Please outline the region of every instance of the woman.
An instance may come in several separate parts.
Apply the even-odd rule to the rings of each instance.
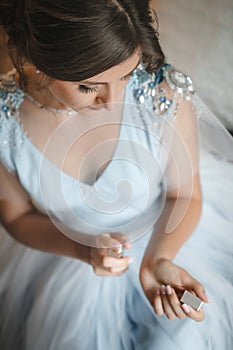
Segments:
[[[228,174],[214,197],[212,189],[219,180],[219,160],[221,150],[203,146],[202,170],[203,212],[200,221],[202,202],[197,145],[197,121],[194,106],[200,109],[200,101],[195,96],[191,80],[164,62],[148,1],[76,1],[23,0],[17,1],[4,1],[0,6],[0,19],[9,37],[9,47],[17,72],[13,71],[1,77],[1,221],[14,240],[7,236],[2,236],[1,263],[1,344],[4,349],[127,349],[187,349],[228,348],[232,341],[232,325],[229,317],[233,302],[224,299],[225,292],[232,293],[231,256],[229,252],[232,246],[232,209],[225,196],[231,191],[232,167],[229,161],[222,161],[223,174]],[[209,303],[205,287],[218,302],[206,307],[206,319],[203,309],[196,310],[179,300],[186,289],[205,303]],[[228,138],[224,144],[227,151],[231,142]],[[217,255],[212,238],[219,248]],[[207,181],[210,168],[212,178]],[[131,248],[129,256],[124,251]],[[220,320],[223,311],[226,318]],[[218,227],[224,228],[219,235]],[[221,335],[216,334],[221,327]]]

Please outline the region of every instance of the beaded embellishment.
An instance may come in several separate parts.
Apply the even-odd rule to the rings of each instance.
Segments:
[[[38,107],[42,108],[54,113],[59,113],[71,116],[77,114],[77,111],[71,109],[67,110],[63,109],[56,109],[42,104],[35,99],[30,95],[24,92],[18,88],[15,80],[15,76],[16,70],[14,69],[9,72],[5,74],[0,75],[0,109],[5,113],[8,118],[16,112],[23,101],[25,97]]]
[[[190,99],[190,93],[194,94],[195,92],[193,85],[193,83],[190,77],[177,70],[173,67],[169,66],[171,67],[167,67],[164,71],[164,75],[167,82],[170,88],[180,94],[185,99],[189,101]]]
[[[13,70],[5,74],[0,75],[0,110],[2,113],[3,111],[7,118],[8,118],[14,114],[19,108],[24,99],[24,92],[18,88],[16,82],[14,78],[15,72],[14,68]]]
[[[153,106],[154,110],[156,114],[161,115],[165,114],[170,108],[173,104],[173,100],[168,98],[166,89],[162,88],[159,86],[165,79],[170,88],[177,93],[183,98],[190,101],[190,93],[195,93],[192,81],[190,77],[177,70],[169,64],[166,64],[150,76],[142,65],[134,72],[136,78],[137,84],[136,88],[134,90],[134,95],[138,103],[142,105],[146,102],[147,99],[152,98]]]

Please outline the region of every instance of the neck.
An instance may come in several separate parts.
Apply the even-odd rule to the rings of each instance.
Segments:
[[[56,110],[64,110],[64,112],[70,110],[70,108],[69,108],[63,104],[53,96],[49,89],[49,87],[50,81],[47,82],[44,78],[43,73],[37,73],[34,67],[30,65],[24,68],[24,72],[27,82],[26,90],[25,92],[35,100],[36,100],[41,107],[47,107]]]

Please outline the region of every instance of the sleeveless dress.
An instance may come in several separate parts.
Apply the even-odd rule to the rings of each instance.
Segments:
[[[10,172],[17,175],[22,186],[26,190],[35,206],[40,212],[48,214],[61,229],[64,222],[69,226],[70,236],[75,235],[75,228],[84,233],[77,239],[86,244],[92,235],[107,232],[125,232],[132,236],[133,247],[129,253],[134,259],[127,272],[120,277],[100,277],[94,274],[92,267],[82,261],[53,255],[31,249],[15,242],[3,229],[0,234],[0,348],[6,350],[106,350],[154,350],[158,349],[175,350],[193,350],[222,349],[229,350],[233,348],[233,253],[233,181],[233,170],[231,154],[232,149],[227,148],[225,159],[218,154],[216,144],[206,146],[208,139],[200,138],[200,148],[204,149],[200,160],[200,171],[203,196],[203,206],[201,218],[193,234],[178,252],[174,262],[187,270],[205,286],[212,302],[204,306],[206,315],[204,321],[197,323],[189,319],[169,321],[165,316],[157,317],[144,294],[139,279],[139,270],[143,255],[164,200],[163,191],[163,174],[165,163],[160,140],[164,130],[164,123],[174,116],[174,101],[168,98],[164,90],[159,87],[164,78],[172,89],[187,99],[192,89],[191,79],[167,65],[154,74],[150,75],[141,66],[136,70],[126,88],[124,113],[117,146],[112,160],[94,184],[83,183],[62,172],[36,148],[20,123],[20,107],[26,95],[14,83],[13,73],[1,76],[0,97],[0,161]],[[205,110],[200,100],[194,97],[193,102],[204,128],[211,129],[213,115]],[[51,188],[52,184],[56,190],[56,199]],[[152,194],[148,189],[148,184],[153,187]]]

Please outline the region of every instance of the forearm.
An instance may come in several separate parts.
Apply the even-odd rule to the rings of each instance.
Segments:
[[[158,221],[157,221],[155,229],[147,247],[144,258],[144,260],[151,259],[155,262],[161,259],[166,259],[173,260],[180,248],[191,235],[197,225],[200,218],[201,210],[201,199],[192,198],[189,203],[186,199],[167,199],[164,208]],[[175,205],[177,206],[175,209],[175,213],[173,212]],[[169,219],[170,222],[168,226]]]
[[[7,230],[12,236],[15,239],[19,242],[25,245],[35,249],[59,255],[67,256],[79,259],[88,263],[90,262],[89,256],[90,254],[90,248],[87,246],[78,243],[70,239],[60,232],[49,219],[48,217],[41,214],[35,211],[27,213],[14,221],[11,224],[5,225]]]

